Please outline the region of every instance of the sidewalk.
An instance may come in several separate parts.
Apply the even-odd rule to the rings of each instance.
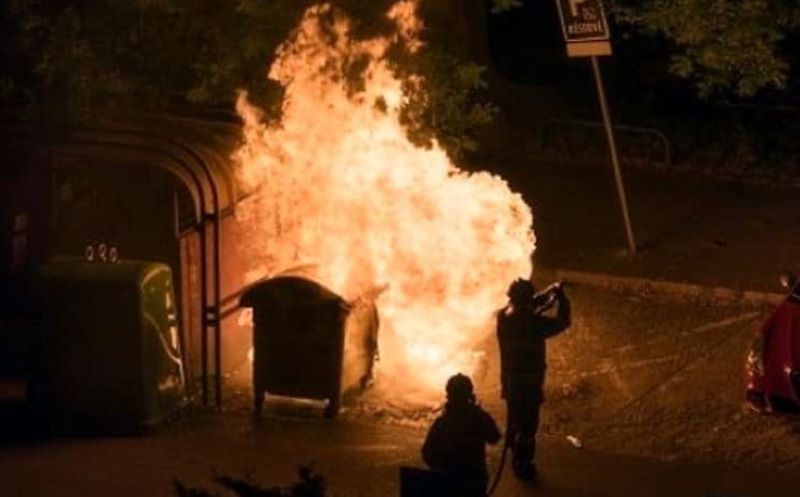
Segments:
[[[800,263],[800,193],[796,190],[709,181],[654,171],[623,171],[635,236],[639,251],[635,257],[627,257],[625,234],[611,167],[583,167],[572,165],[545,165],[529,163],[506,167],[501,173],[533,208],[537,247],[535,263],[539,269],[580,271],[679,283],[728,288],[738,292],[746,291],[780,293],[778,275],[794,263]]]

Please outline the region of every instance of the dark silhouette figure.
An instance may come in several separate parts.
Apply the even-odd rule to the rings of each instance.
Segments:
[[[535,287],[529,280],[519,279],[512,283],[508,290],[509,304],[498,313],[497,330],[501,359],[501,374],[502,396],[506,401],[507,411],[507,441],[513,453],[513,469],[516,476],[522,480],[534,482],[538,479],[534,460],[540,408],[544,399],[543,390],[546,368],[546,339],[562,332],[571,325],[571,307],[561,285],[555,285],[543,295],[537,295]],[[559,306],[556,316],[550,317],[542,314],[555,305]]]
[[[455,494],[464,497],[485,497],[488,483],[488,473],[486,463],[485,444],[497,444],[501,437],[499,430],[493,418],[476,403],[471,380],[466,375],[458,374],[449,379],[446,387],[447,399],[443,414],[435,420],[426,437],[422,450],[423,459],[430,468],[448,476],[453,483]]]

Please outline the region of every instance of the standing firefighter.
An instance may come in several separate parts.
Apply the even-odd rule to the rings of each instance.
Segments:
[[[534,459],[540,407],[544,399],[543,392],[546,368],[546,339],[556,335],[567,329],[571,323],[571,310],[570,303],[563,290],[563,284],[557,283],[541,294],[537,294],[534,286],[529,280],[519,279],[511,284],[508,291],[509,303],[497,316],[497,330],[501,360],[502,397],[506,400],[507,412],[507,441],[513,453],[513,467],[515,475],[522,480],[536,482],[537,474]],[[555,317],[545,316],[545,312],[554,305],[559,306]]]

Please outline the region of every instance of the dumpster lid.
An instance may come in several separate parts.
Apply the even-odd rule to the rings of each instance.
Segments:
[[[315,281],[306,278],[295,276],[278,276],[252,285],[242,296],[239,303],[243,307],[282,306],[314,306],[338,304],[343,306],[347,303],[342,297]]]

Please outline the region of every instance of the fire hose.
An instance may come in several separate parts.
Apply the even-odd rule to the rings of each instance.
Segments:
[[[493,480],[487,492],[487,497],[489,497],[493,494],[496,489],[498,485],[503,472],[508,453],[510,449],[511,445],[511,437],[507,435],[505,438],[504,446],[502,450],[501,458]]]

